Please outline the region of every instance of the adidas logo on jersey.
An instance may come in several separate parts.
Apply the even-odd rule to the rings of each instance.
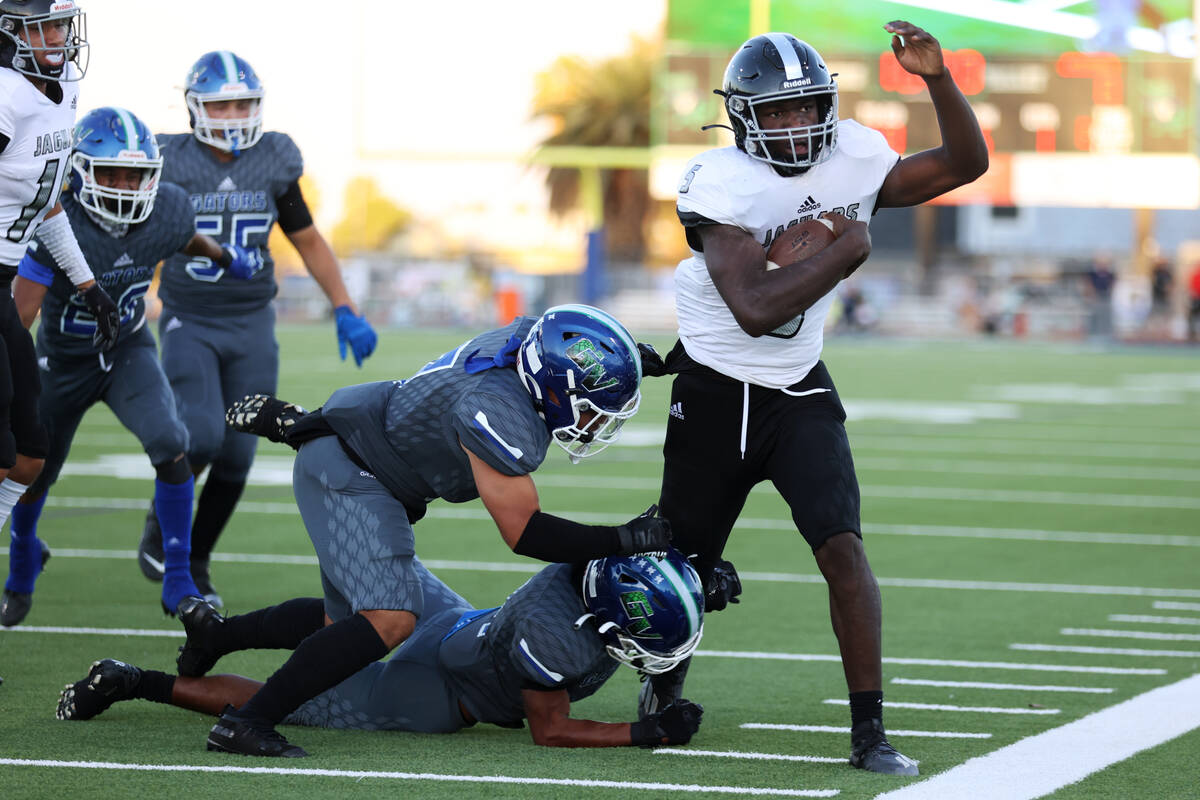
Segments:
[[[118,259],[113,262],[113,267],[122,267],[132,265],[133,261],[128,253],[123,253]]]
[[[797,212],[802,214],[814,211],[820,208],[821,204],[815,201],[813,197],[809,195],[801,206],[797,210]]]
[[[220,183],[217,188],[217,191],[226,192],[236,191],[237,187],[230,177],[226,176]]]
[[[669,410],[669,415],[682,421],[685,419],[681,402],[677,402],[670,405]]]

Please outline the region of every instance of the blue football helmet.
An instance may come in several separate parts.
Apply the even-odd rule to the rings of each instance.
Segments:
[[[93,216],[117,225],[129,225],[143,222],[150,216],[158,189],[163,162],[154,136],[144,122],[127,110],[114,107],[102,107],[89,112],[76,123],[74,134],[74,148],[71,157],[70,189],[80,204]],[[103,171],[114,168],[135,168],[142,174],[137,188],[129,189],[108,185],[112,180]]]
[[[701,581],[696,571],[679,551],[670,547],[662,557],[652,554],[607,557],[589,562],[584,570],[582,592],[586,607],[599,623],[598,630],[606,642],[606,649],[613,658],[646,674],[659,674],[667,671],[692,655],[701,640],[703,629],[704,599]]]
[[[734,134],[736,145],[752,158],[771,164],[782,176],[799,174],[831,157],[836,149],[838,118],[837,84],[816,49],[788,33],[767,33],[748,39],[732,57],[725,72],[721,93]],[[790,128],[768,129],[761,126],[758,116],[761,105],[810,97],[816,102],[819,120],[815,125]],[[787,145],[773,153],[768,145],[777,143]]]
[[[185,84],[185,100],[194,134],[198,140],[220,150],[237,154],[255,145],[263,135],[262,116],[263,87],[252,67],[243,59],[228,51],[212,51],[201,56],[190,69]],[[251,102],[251,109],[248,115],[234,118],[214,118],[206,107],[206,103],[228,101],[248,98]]]
[[[86,37],[86,16],[73,0],[0,0],[0,65],[37,79],[71,82],[80,80],[87,71],[89,47]],[[66,68],[68,63],[74,63],[77,68],[74,74]],[[40,63],[37,55],[49,63]]]
[[[567,452],[573,462],[599,452],[616,440],[625,421],[636,413],[640,402],[641,362],[636,343],[622,324],[602,309],[584,305],[563,305],[549,308],[530,330],[519,350],[518,372],[547,425],[553,440]]]

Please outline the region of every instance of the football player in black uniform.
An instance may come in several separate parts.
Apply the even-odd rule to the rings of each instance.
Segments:
[[[721,88],[736,144],[699,154],[688,165],[677,194],[677,211],[692,253],[675,271],[680,341],[666,360],[665,370],[674,374],[660,507],[673,526],[676,547],[699,556],[697,566],[718,607],[731,592],[720,590],[717,567],[728,536],[753,485],[769,479],[789,505],[797,528],[810,546],[829,590],[830,611],[850,694],[852,766],[878,772],[915,776],[918,766],[887,743],[882,722],[881,611],[879,590],[862,545],[858,486],[844,424],[845,413],[821,356],[823,325],[838,283],[866,260],[871,246],[865,223],[878,208],[916,205],[978,178],[988,168],[987,148],[974,114],[944,64],[940,45],[932,35],[905,21],[885,25],[900,67],[926,81],[942,134],[942,146],[903,158],[891,150],[880,133],[837,115],[837,85],[816,50],[788,33],[769,33],[749,39],[732,57]],[[794,224],[818,217],[827,218],[838,237],[825,249],[800,262],[775,270],[764,255],[773,240]],[[643,714],[679,695],[686,665],[645,685],[640,701]]]

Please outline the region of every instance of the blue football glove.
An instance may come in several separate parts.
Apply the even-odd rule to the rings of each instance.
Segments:
[[[238,245],[222,245],[223,255],[218,264],[228,270],[232,277],[242,280],[248,280],[264,267],[264,260],[258,248],[249,248]]]
[[[347,345],[353,354],[357,366],[361,367],[363,360],[370,356],[374,350],[377,343],[377,334],[363,316],[356,315],[349,306],[343,305],[335,308],[337,334],[340,356],[343,361],[347,358]]]

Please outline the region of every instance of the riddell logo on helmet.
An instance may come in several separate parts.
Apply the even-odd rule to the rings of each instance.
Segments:
[[[50,13],[55,13],[63,11],[71,10],[75,8],[75,3],[71,0],[53,4],[50,9]]]
[[[780,89],[788,89],[811,85],[813,80],[810,77],[806,76],[801,78],[790,80],[782,82]]]

